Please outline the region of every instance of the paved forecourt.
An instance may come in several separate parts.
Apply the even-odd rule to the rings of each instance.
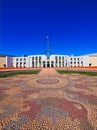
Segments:
[[[67,74],[61,75],[56,72],[54,68],[42,68],[39,74],[27,75],[19,75],[11,77],[4,78],[0,78],[0,129],[3,130],[65,130],[96,130],[97,128],[97,76],[94,77],[77,74]]]

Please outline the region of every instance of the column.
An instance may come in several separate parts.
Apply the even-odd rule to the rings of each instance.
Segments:
[[[61,57],[61,67],[63,67],[62,56]]]

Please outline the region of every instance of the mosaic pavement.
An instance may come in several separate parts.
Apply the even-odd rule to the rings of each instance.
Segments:
[[[49,69],[43,69],[39,74],[29,75],[21,75],[5,78],[1,78],[0,81],[0,130],[97,130],[97,77],[92,77],[83,75],[75,74],[68,74],[62,75],[58,74],[54,69],[47,68]]]

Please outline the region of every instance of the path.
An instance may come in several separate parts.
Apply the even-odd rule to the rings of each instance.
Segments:
[[[52,75],[50,76],[54,75],[58,75],[57,71],[53,68],[42,68],[42,69],[39,74],[40,75]]]

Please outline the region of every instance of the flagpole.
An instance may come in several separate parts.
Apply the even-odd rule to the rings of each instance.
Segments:
[[[47,48],[48,54],[50,50],[49,49],[49,38],[48,36],[47,43]]]
[[[50,50],[49,39],[49,38],[50,37],[46,36],[47,42],[47,52],[49,56]]]
[[[50,56],[51,53],[50,48],[50,41],[48,36],[45,36],[46,44],[46,50],[41,54],[47,54],[45,55]]]

